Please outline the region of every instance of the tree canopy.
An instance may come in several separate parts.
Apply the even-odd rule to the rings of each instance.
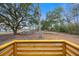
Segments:
[[[1,3],[0,6],[0,22],[5,24],[6,25],[11,28],[12,31],[13,29],[14,34],[16,34],[18,29],[22,28],[22,24],[23,26],[22,22],[25,21],[29,21],[27,20],[32,19],[33,11],[34,11],[33,8],[33,4],[29,3],[30,4],[26,3],[17,4],[13,3]]]

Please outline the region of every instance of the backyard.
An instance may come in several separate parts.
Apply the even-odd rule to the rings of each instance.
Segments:
[[[51,4],[47,3],[0,3],[0,56],[10,56],[8,55],[13,56],[79,56],[79,4],[73,3],[49,3]]]
[[[16,40],[40,40],[38,39],[45,40],[67,40],[72,42],[76,44],[79,44],[79,36],[77,35],[73,35],[65,33],[61,33],[59,32],[60,33],[56,32],[44,32],[43,30],[42,34],[42,38],[39,38],[39,34],[38,33],[28,34],[22,34],[12,35],[12,33],[11,33],[0,35],[0,44],[1,44],[11,41],[15,39]]]

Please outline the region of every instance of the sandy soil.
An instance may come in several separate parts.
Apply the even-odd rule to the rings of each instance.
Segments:
[[[64,40],[62,39],[70,41],[74,43],[79,44],[79,36],[78,35],[74,35],[63,33],[51,32],[44,32],[42,35],[42,39],[49,40]],[[39,38],[39,34],[33,34],[29,35],[18,35],[17,34],[16,39],[39,39],[38,36]],[[41,38],[40,37],[40,39],[41,39]]]
[[[52,40],[62,40],[60,39],[64,40],[62,39],[67,40],[79,45],[79,36],[78,35],[74,35],[62,33],[52,32],[43,32],[42,37],[43,38],[38,38],[39,36],[39,34],[37,33],[31,34],[17,35],[15,36],[10,34],[8,35],[3,35],[1,36],[0,34],[0,44],[5,44],[3,43],[8,42],[15,39],[19,40],[23,39],[24,40],[28,40],[26,39],[30,40],[34,39],[39,39]]]

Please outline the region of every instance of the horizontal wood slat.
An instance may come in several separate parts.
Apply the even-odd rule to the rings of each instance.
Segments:
[[[57,43],[55,44],[51,43],[53,44],[47,43],[49,44],[41,44],[37,43],[39,44],[32,43],[30,44],[28,43],[24,44],[20,43],[16,45],[19,46],[62,46],[64,44],[60,43],[62,44],[57,44]]]
[[[17,56],[63,56],[63,54],[17,54]]]
[[[66,51],[66,55],[71,56],[71,54],[67,52]]]
[[[9,55],[9,56],[13,56],[13,52],[12,51]]]
[[[8,47],[9,46],[14,45],[12,44],[16,42],[15,41],[11,41],[11,42],[6,43],[0,46],[0,51]]]
[[[13,51],[11,51],[6,54],[4,55],[7,56],[11,56],[12,53],[13,55]]]
[[[10,48],[1,53],[1,55],[9,54],[7,53],[10,52],[13,48],[14,47]]]
[[[64,50],[61,48],[17,48],[17,50]]]
[[[44,43],[63,43],[65,41],[63,40],[15,40],[16,43],[25,43],[23,42],[28,43],[41,43],[39,42]]]
[[[64,46],[17,46],[17,48],[62,48]]]
[[[79,47],[78,45],[72,43],[65,40],[15,40],[7,44],[0,46],[0,55],[3,56],[7,55],[8,56],[14,55],[14,56],[18,55],[16,56],[66,56],[64,55],[73,56],[71,55],[75,56],[79,56],[79,53],[78,54],[77,51],[79,52]],[[8,48],[8,47],[12,46],[10,45],[14,45],[10,48]],[[70,46],[70,48],[66,46],[66,45]],[[72,48],[74,49],[71,49]]]
[[[77,45],[75,46],[70,43],[72,42],[66,42],[66,46],[67,45],[77,50],[79,50],[79,45],[77,48]]]
[[[77,56],[78,56],[78,51],[77,53],[75,52],[71,49],[67,47],[66,46],[66,50],[68,50],[73,54]]]
[[[63,52],[63,50],[17,50],[17,52]]]

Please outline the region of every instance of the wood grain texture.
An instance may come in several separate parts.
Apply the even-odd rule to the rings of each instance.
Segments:
[[[0,46],[0,56],[3,56],[1,55],[6,56],[4,55],[10,56],[14,55],[15,56],[67,56],[65,55],[70,56],[79,56],[79,50],[79,46],[75,44],[65,40],[15,40],[13,41],[8,43]],[[9,46],[13,45],[13,47],[9,48],[7,47],[11,47]],[[67,47],[66,45],[70,46],[71,48]],[[74,49],[71,49],[72,47]],[[78,52],[74,52],[77,51],[78,51]]]

